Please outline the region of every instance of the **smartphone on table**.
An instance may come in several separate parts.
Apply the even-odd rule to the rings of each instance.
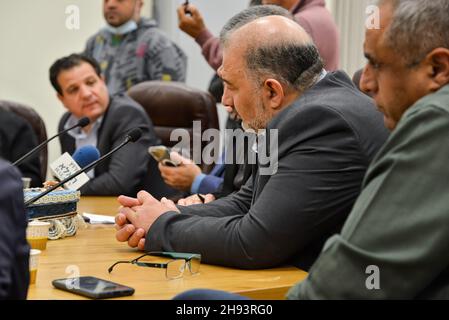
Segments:
[[[59,279],[53,280],[52,283],[55,288],[73,293],[94,299],[102,299],[118,297],[127,296],[134,294],[134,289],[130,287],[106,280],[95,277],[89,276],[82,276],[84,277],[79,277]]]
[[[171,160],[170,153],[169,149],[162,145],[158,145],[160,146],[153,146],[149,147],[148,151],[151,156],[158,162],[162,163],[164,165],[173,167],[177,167],[178,165],[175,161]]]

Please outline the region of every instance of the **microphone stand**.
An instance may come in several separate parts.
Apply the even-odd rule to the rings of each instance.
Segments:
[[[57,137],[81,125],[79,121],[77,124],[73,126],[58,133],[49,139],[43,142],[24,155],[13,163],[14,166],[16,166],[20,164],[27,158],[32,154],[41,150],[46,145],[51,141]]]

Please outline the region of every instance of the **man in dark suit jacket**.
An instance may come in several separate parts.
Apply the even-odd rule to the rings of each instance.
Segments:
[[[63,115],[59,124],[59,131],[69,127],[83,117],[89,117],[92,123],[83,129],[73,130],[60,137],[62,152],[74,153],[75,149],[87,144],[95,145],[102,155],[110,151],[122,142],[127,132],[135,128],[140,128],[143,132],[141,138],[137,141],[129,144],[98,165],[95,169],[90,181],[80,189],[83,195],[118,195],[122,194],[133,195],[141,188],[146,174],[149,157],[147,151],[148,147],[159,143],[153,128],[151,121],[141,106],[124,94],[109,96],[107,88],[101,75],[99,66],[93,59],[77,54],[73,54],[56,61],[50,69],[50,81],[57,92],[59,99],[70,112]]]
[[[26,233],[27,221],[24,207],[23,194],[23,187],[19,172],[5,161],[0,160],[0,263],[0,299],[26,299],[29,282],[29,246],[26,240]]]
[[[258,138],[277,136],[279,148],[271,150],[269,168],[262,164],[262,153],[258,151],[259,164],[257,170],[247,184],[236,194],[205,205],[178,208],[166,201],[158,202],[147,193],[140,192],[137,199],[122,197],[118,200],[123,206],[116,218],[117,225],[124,227],[115,234],[118,240],[148,251],[176,251],[201,253],[203,260],[209,263],[242,268],[267,268],[288,263],[306,269],[315,261],[327,237],[339,231],[360,191],[362,180],[369,163],[389,135],[383,125],[382,118],[370,99],[356,89],[350,79],[342,72],[326,73],[316,48],[305,31],[290,19],[278,16],[264,17],[244,25],[238,24],[242,13],[233,17],[223,29],[224,59],[219,74],[226,84],[222,103],[230,109],[235,109],[242,119],[245,126],[262,132]]]
[[[12,112],[4,110],[0,110],[0,158],[13,162],[17,160],[37,145],[37,138],[30,124],[25,120]],[[23,177],[27,177],[31,178],[31,187],[40,187],[42,183],[39,157],[36,156],[28,159],[18,166],[18,167],[21,172]]]

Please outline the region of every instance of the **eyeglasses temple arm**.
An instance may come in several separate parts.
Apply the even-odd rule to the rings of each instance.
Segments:
[[[133,263],[133,261],[118,261],[116,262],[111,266],[108,268],[108,273],[111,273],[113,269],[117,264],[126,263]]]
[[[140,266],[144,266],[158,268],[167,268],[167,263],[158,263],[142,262],[137,261],[134,263]]]

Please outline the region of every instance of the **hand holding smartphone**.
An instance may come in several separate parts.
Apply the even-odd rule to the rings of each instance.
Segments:
[[[85,277],[80,277],[59,279],[53,280],[52,283],[55,288],[73,293],[94,299],[101,299],[117,297],[128,296],[133,294],[135,290],[133,288],[109,281],[94,277],[90,276],[83,276]]]
[[[170,153],[168,148],[162,145],[158,146],[153,146],[149,147],[148,151],[151,156],[158,162],[162,163],[164,165],[173,167],[177,167],[179,165],[175,161],[171,160]]]

